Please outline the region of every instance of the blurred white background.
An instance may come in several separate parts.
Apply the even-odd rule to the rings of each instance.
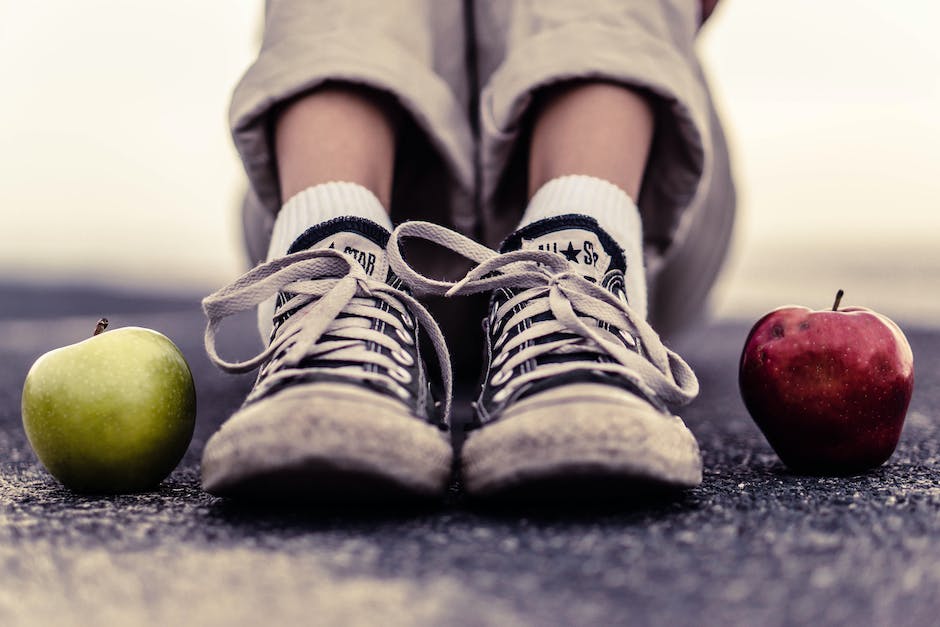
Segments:
[[[261,1],[38,0],[33,2],[0,1],[0,281],[87,282],[161,290],[207,291],[219,286],[243,270],[236,208],[242,172],[228,135],[226,116],[230,91],[253,56],[260,28]],[[905,320],[936,324],[940,317],[940,81],[940,5],[932,0],[790,0],[723,0],[700,40],[701,53],[728,126],[738,179],[741,215],[734,252],[716,301],[720,314],[750,317],[786,301],[825,307],[838,286],[847,289],[846,304],[867,304]]]

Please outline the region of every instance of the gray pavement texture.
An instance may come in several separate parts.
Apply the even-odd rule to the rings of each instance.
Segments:
[[[833,479],[788,474],[748,417],[736,389],[736,363],[748,326],[734,321],[716,322],[676,345],[699,373],[703,394],[683,415],[701,443],[706,467],[704,485],[673,500],[649,501],[611,492],[600,502],[480,508],[454,492],[437,504],[419,509],[344,510],[338,507],[246,506],[217,499],[199,490],[198,459],[207,437],[241,401],[251,378],[226,376],[212,369],[202,351],[203,322],[195,298],[140,298],[77,290],[67,293],[0,287],[0,625],[244,625],[265,624],[644,625],[936,625],[940,611],[940,378],[940,332],[907,327],[915,354],[918,381],[900,446],[886,466],[864,475]],[[98,497],[75,495],[59,485],[37,464],[22,431],[19,407],[22,381],[30,363],[44,351],[85,338],[102,312],[117,326],[149,326],[172,336],[189,360],[197,381],[199,410],[196,434],[182,465],[155,491],[137,495]],[[227,334],[227,350],[244,356],[255,347],[249,319]]]

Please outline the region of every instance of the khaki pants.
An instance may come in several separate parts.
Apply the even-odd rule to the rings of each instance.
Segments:
[[[442,223],[494,246],[514,228],[526,204],[525,151],[526,113],[534,90],[557,81],[588,77],[621,83],[651,95],[658,122],[638,204],[643,217],[651,322],[662,334],[676,331],[699,315],[727,251],[734,217],[734,196],[725,141],[693,46],[700,24],[699,0],[323,0],[268,0],[262,49],[234,91],[230,112],[231,132],[251,183],[244,206],[246,241],[253,262],[263,258],[276,212],[281,204],[271,137],[271,119],[279,104],[330,79],[368,85],[391,93],[410,115],[399,139],[392,207],[392,220],[424,219]],[[465,305],[437,304],[441,324],[455,338],[480,325]],[[455,277],[467,269],[464,264],[424,255],[439,275]]]

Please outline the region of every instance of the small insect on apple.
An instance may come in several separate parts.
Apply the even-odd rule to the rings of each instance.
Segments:
[[[863,307],[838,308],[844,291],[839,290],[831,310],[813,311],[805,307],[789,306],[779,308],[765,315],[752,328],[745,342],[739,366],[739,390],[747,409],[781,460],[794,471],[815,474],[853,474],[880,466],[891,456],[897,445],[912,394],[914,377],[913,353],[903,331],[889,318]]]
[[[92,337],[78,343],[48,352],[33,364],[25,380],[22,397],[22,417],[27,437],[38,458],[54,477],[68,487],[78,492],[111,493],[135,492],[155,487],[176,467],[189,445],[195,424],[196,406],[195,389],[190,369],[180,350],[165,336],[148,328],[127,327],[105,332],[108,320],[101,319]]]

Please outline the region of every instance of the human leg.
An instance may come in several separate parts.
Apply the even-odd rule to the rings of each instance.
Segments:
[[[521,228],[538,220],[567,213],[587,214],[597,221],[624,251],[626,263],[625,288],[631,299],[631,306],[645,318],[648,312],[646,279],[643,264],[642,224],[633,199],[638,197],[652,141],[655,117],[647,95],[621,84],[589,80],[568,80],[539,90],[534,95],[531,110],[531,130],[529,138],[527,207],[516,228]]]
[[[654,113],[647,98],[641,94],[613,83],[580,80],[566,82],[543,90],[535,97],[528,165],[528,195],[530,199],[545,183],[558,177],[575,174],[588,175],[608,181],[621,188],[633,198],[637,198],[645,169],[654,128]]]
[[[326,84],[289,103],[276,119],[274,132],[277,169],[282,198],[288,199],[312,186],[333,181],[355,182],[371,191],[385,208],[390,207],[395,155],[396,120],[401,114],[396,103],[385,93],[353,84]]]

